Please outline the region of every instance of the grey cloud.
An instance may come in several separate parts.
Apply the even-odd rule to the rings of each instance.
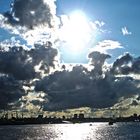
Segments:
[[[36,78],[38,74],[37,73],[35,70],[35,66],[39,65],[41,62],[40,69],[41,70],[49,73],[50,67],[55,67],[55,63],[54,65],[55,60],[54,59],[57,55],[57,50],[51,47],[51,44],[48,44],[48,46],[46,45],[35,45],[35,49],[32,49],[28,51],[23,49],[22,47],[13,47],[8,50],[10,51],[0,51],[0,66],[1,64],[0,71],[1,73],[8,74],[14,77],[15,79],[20,80],[28,80]]]
[[[138,57],[134,59],[132,66],[132,72],[137,73],[139,74],[140,72],[140,57]]]
[[[11,5],[12,10],[9,12],[5,13],[5,15],[8,19],[8,21],[12,24],[18,24],[22,26],[25,26],[32,29],[35,26],[42,25],[44,24],[50,26],[48,27],[53,27],[54,21],[55,11],[55,7],[54,0],[50,1],[40,0],[14,0],[14,1]]]
[[[125,54],[117,59],[113,64],[112,68],[112,72],[115,74],[124,74],[126,75],[130,73],[139,74],[140,72],[140,57],[135,58],[133,57],[128,53]]]
[[[55,57],[56,57],[58,53],[56,49],[52,48],[51,42],[46,44],[42,45],[39,44],[34,46],[34,49],[25,50],[24,48],[20,47],[12,46],[8,49],[4,50],[4,48],[0,49],[0,109],[3,109],[20,108],[20,107],[22,100],[20,100],[24,95],[28,94],[27,90],[25,90],[23,86],[25,86],[29,88],[33,85],[32,81],[35,79],[40,79],[42,76],[42,72],[45,74],[49,74],[50,70],[50,66],[51,67],[55,68]],[[38,71],[36,70],[35,66],[38,66]]]
[[[7,109],[12,107],[13,105],[14,107],[14,102],[18,101],[22,96],[26,95],[26,94],[22,86],[23,83],[14,79],[14,78],[7,76],[0,76],[0,109]]]
[[[88,85],[88,84],[90,80],[88,76],[87,69],[85,68],[82,65],[80,66],[73,67],[73,70],[71,71],[67,71],[65,70],[61,72],[62,71],[56,71],[55,73],[48,76],[41,80],[41,81],[37,82],[36,89],[38,91],[42,90],[43,88],[43,91],[55,91],[72,90],[76,90],[77,88],[81,88],[86,85]],[[47,84],[48,86],[45,85]]]
[[[88,56],[88,57],[90,60],[91,65],[95,66],[94,67],[94,72],[101,74],[102,74],[102,68],[106,59],[111,58],[112,57],[108,54],[101,53],[97,51],[95,51],[91,52]]]
[[[58,56],[58,50],[52,47],[52,46],[51,42],[47,42],[46,44],[42,45],[37,44],[35,45],[35,49],[32,49],[30,52],[30,54],[33,59],[33,63],[36,64],[42,61],[42,64],[41,69],[45,68],[46,67],[50,68],[48,67],[50,66],[55,67],[55,62],[58,60],[55,60],[55,57]]]
[[[129,53],[125,53],[124,55],[117,59],[116,60],[113,64],[112,69],[113,73],[129,73],[130,72],[130,68],[128,64],[131,63],[132,63],[133,59],[133,58]]]
[[[127,98],[140,93],[139,85],[139,81],[137,81],[131,77],[127,76],[127,74],[132,73],[140,73],[140,68],[139,66],[140,62],[140,58],[134,58],[128,53],[127,53],[116,60],[113,64],[112,68],[107,71],[103,71],[103,67],[105,66],[105,61],[111,57],[110,55],[98,52],[99,48],[106,50],[110,49],[123,48],[119,42],[110,40],[105,40],[97,45],[97,51],[92,52],[88,55],[89,61],[89,65],[92,65],[94,67],[90,72],[85,66],[81,65],[74,66],[71,71],[66,70],[67,66],[63,65],[62,69],[50,74],[50,68],[52,67],[55,69],[55,63],[58,62],[55,58],[58,54],[57,49],[53,48],[51,43],[43,44],[45,45],[36,44],[33,49],[26,50],[21,47],[11,47],[8,51],[0,50],[0,74],[5,76],[0,76],[0,97],[0,109],[6,108],[18,101],[19,105],[21,105],[19,100],[23,95],[27,95],[23,89],[23,85],[28,83],[28,81],[35,80],[35,91],[31,88],[31,92],[37,92],[41,91],[45,93],[45,96],[38,98],[33,99],[30,101],[24,100],[25,104],[30,102],[32,104],[40,106],[44,110],[61,110],[71,108],[83,107],[102,108],[111,107],[115,104],[118,103],[121,98]],[[13,25],[17,25],[24,26],[32,30],[35,26],[46,25],[51,28],[53,24],[55,16],[55,7],[54,0],[50,1],[44,0],[14,0],[11,11],[4,14],[5,17],[7,17],[9,23]],[[119,77],[118,74],[125,74],[125,77]],[[37,35],[31,32],[31,36],[35,37]],[[34,69],[38,65],[38,70]],[[23,30],[23,35],[25,32]],[[41,74],[42,71],[44,75]]]
[[[9,74],[16,78],[16,79],[21,80],[26,80],[32,78],[36,77],[35,76],[35,72],[33,66],[28,62],[26,62],[28,58],[27,52],[21,48],[14,47],[12,48],[7,52],[0,52],[0,66],[1,64],[0,71],[2,73]]]
[[[43,104],[43,106],[42,106],[44,110],[61,110],[71,108],[85,107],[102,108],[110,107],[114,105],[118,102],[120,98],[128,98],[134,95],[139,93],[140,89],[138,87],[138,82],[133,79],[134,78],[128,77],[116,77],[110,73],[104,73],[105,77],[101,76],[97,77],[87,70],[83,72],[83,68],[75,66],[74,70],[75,69],[79,69],[74,72],[72,71],[68,71],[64,70],[60,72],[56,72],[53,74],[41,80],[36,83],[36,91],[42,91],[46,93],[45,99],[49,100],[49,102]]]
[[[139,64],[139,58],[133,58],[130,54],[126,54],[115,61],[111,69],[107,71],[103,71],[103,67],[105,64],[106,59],[110,58],[110,55],[97,52],[91,52],[88,56],[90,60],[89,64],[94,66],[90,72],[84,65],[79,65],[73,66],[72,70],[67,70],[66,65],[63,65],[60,71],[55,70],[54,73],[49,74],[50,67],[55,67],[55,58],[58,54],[57,49],[53,48],[51,42],[43,45],[37,44],[34,47],[34,49],[26,50],[21,47],[13,47],[6,51],[2,50],[0,52],[0,73],[14,79],[10,84],[9,78],[4,81],[4,85],[1,92],[1,96],[3,100],[1,103],[1,108],[6,107],[9,103],[13,103],[21,98],[26,93],[23,89],[23,85],[34,79],[39,79],[35,81],[35,94],[41,91],[44,92],[44,96],[34,99],[29,103],[40,106],[41,109],[46,110],[61,110],[71,108],[86,107],[99,108],[103,108],[110,107],[118,103],[121,98],[127,98],[137,94],[139,94],[140,90],[138,86],[140,82],[128,76],[120,77],[112,70],[114,67],[114,70],[118,70],[117,67],[121,68],[122,66],[126,65],[131,62],[131,72],[133,68],[136,72],[139,69],[136,64]],[[40,71],[48,74],[48,76],[42,77]],[[39,71],[35,71],[35,66],[38,66]],[[14,92],[16,94],[11,97]],[[17,83],[17,85],[13,83]],[[32,91],[34,92],[34,88]],[[12,91],[15,90],[15,92]]]

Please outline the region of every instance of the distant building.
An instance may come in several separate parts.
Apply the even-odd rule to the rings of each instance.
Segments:
[[[78,118],[78,115],[76,114],[75,113],[73,118],[76,119]]]
[[[84,119],[84,114],[82,113],[79,114],[79,119]]]
[[[65,120],[67,118],[64,116],[62,116],[62,119]]]

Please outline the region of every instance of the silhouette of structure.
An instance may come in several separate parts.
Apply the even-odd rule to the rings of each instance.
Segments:
[[[8,113],[9,112],[5,113],[1,116],[0,121],[0,125],[18,125],[35,124],[52,124],[69,123],[78,123],[95,122],[109,122],[109,126],[111,123],[111,125],[116,122],[140,122],[140,115],[134,114],[132,116],[126,117],[110,118],[89,118],[87,117],[85,118],[83,113],[78,114],[74,114],[73,117],[69,118],[67,118],[64,116],[61,118],[53,117],[49,117],[45,116],[45,117],[41,114],[37,115],[39,116],[37,117],[24,118],[23,112],[20,118],[17,112],[16,113],[15,118],[12,113],[11,116],[11,118],[8,118]]]

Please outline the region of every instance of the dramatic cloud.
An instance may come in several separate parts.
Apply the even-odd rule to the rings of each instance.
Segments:
[[[60,15],[60,17],[56,17],[56,9],[55,0],[24,0],[26,1],[20,0],[14,0],[12,5],[11,3],[11,11],[9,11],[0,16],[0,23],[1,27],[9,31],[14,34],[18,35],[23,39],[27,41],[27,45],[34,45],[34,43],[39,42],[44,42],[47,40],[51,41],[52,43],[55,42],[63,43],[66,42],[70,45],[75,46],[75,44],[85,46],[91,43],[92,45],[93,39],[94,39],[96,34],[100,33],[105,23],[102,21],[91,21],[87,19],[87,21],[78,21],[82,18],[76,19],[78,18],[71,19],[69,16],[65,15]],[[72,33],[75,32],[75,34]],[[76,36],[78,35],[79,37]]]
[[[140,57],[134,58],[128,53],[126,53],[122,56],[121,56],[117,59],[116,60],[113,64],[113,65],[112,69],[113,73],[118,74],[124,74],[126,75],[131,73],[134,74],[139,74],[140,72]]]
[[[53,27],[54,25],[54,20],[56,9],[56,7],[54,3],[54,0],[14,0],[13,4],[12,5],[12,9],[11,13],[5,13],[5,15],[8,19],[8,21],[12,24],[20,24],[21,26],[25,26],[32,29],[35,25],[36,26],[44,24],[49,26],[47,27]]]
[[[96,51],[90,52],[88,56],[90,61],[87,66],[81,65],[77,65],[73,66],[71,70],[67,69],[67,65],[64,65],[57,70],[55,67],[58,62],[55,58],[57,55],[57,50],[52,47],[50,41],[46,44],[42,45],[35,45],[33,49],[26,50],[21,47],[13,47],[6,51],[2,49],[0,52],[0,69],[1,77],[5,76],[4,85],[1,92],[1,101],[2,99],[1,106],[2,109],[7,107],[10,105],[15,105],[16,102],[24,105],[27,110],[28,107],[35,106],[39,109],[46,110],[52,110],[50,111],[82,107],[103,108],[111,107],[117,103],[123,98],[123,99],[131,97],[135,95],[139,95],[140,90],[139,87],[139,80],[133,78],[126,74],[129,72],[125,72],[125,76],[121,76],[122,72],[119,70],[122,66],[127,65],[130,67],[131,72],[137,73],[139,72],[139,68],[137,64],[139,64],[139,58],[134,58],[128,53],[122,56],[115,61],[111,67],[104,69],[104,67],[108,67],[105,64],[106,59],[110,58],[110,55],[102,53]],[[10,82],[9,76],[13,79],[11,83],[7,83]],[[10,95],[13,94],[13,89],[15,92],[15,97]],[[53,72],[50,71],[51,67],[55,69]],[[90,65],[93,67],[89,69]]]
[[[119,99],[123,97],[125,98],[130,97],[139,92],[139,88],[137,86],[138,84],[130,78],[124,78],[126,77],[121,78],[117,77],[118,78],[107,76],[107,75],[103,78],[96,77],[91,73],[80,72],[78,71],[74,73],[73,71],[69,72],[67,71],[63,71],[61,72],[57,72],[52,75],[45,77],[42,81],[38,81],[36,86],[36,90],[38,91],[42,91],[46,92],[46,95],[44,99],[48,99],[50,101],[45,104],[43,104],[43,109],[46,110],[61,110],[71,108],[85,107],[102,108],[110,107],[112,106],[119,101]]]
[[[0,14],[0,24],[1,28],[2,28],[9,31],[11,33],[15,35],[19,35],[23,40],[27,41],[27,44],[30,45],[34,45],[34,43],[39,42],[53,41],[56,39],[55,34],[56,34],[55,29],[58,28],[58,19],[56,16],[56,9],[55,0],[14,0],[12,4],[11,5],[11,11],[5,12],[4,14]]]
[[[103,40],[96,45],[88,55],[88,59],[89,61],[87,65],[82,64],[71,65],[69,68],[68,65],[61,65],[58,58],[59,52],[56,48],[55,49],[57,42],[62,49],[64,41],[68,41],[64,37],[70,36],[69,40],[76,45],[81,45],[81,39],[85,49],[89,49],[93,43],[95,32],[99,32],[101,28],[106,23],[97,21],[93,22],[89,21],[78,23],[75,27],[75,21],[73,22],[72,27],[69,25],[69,18],[66,16],[61,16],[60,21],[61,23],[59,27],[57,23],[55,0],[14,0],[10,11],[0,15],[0,26],[14,35],[18,36],[20,39],[13,37],[9,40],[8,39],[0,42],[0,109],[21,108],[27,110],[36,107],[40,110],[60,110],[83,107],[100,108],[106,108],[111,107],[120,102],[120,100],[135,96],[135,95],[140,96],[140,78],[136,78],[134,77],[140,73],[140,57],[135,58],[128,53],[121,56],[111,65],[105,65],[107,64],[106,60],[112,57],[107,52],[108,50],[113,49],[123,48],[121,44],[117,41],[111,40]],[[132,34],[124,27],[122,31],[124,35]],[[63,37],[61,38],[59,32],[66,28],[69,32],[66,33],[62,31]],[[21,40],[27,41],[27,45],[21,46]],[[131,104],[136,106],[139,101],[135,99]],[[84,26],[87,30],[80,30],[85,28],[80,28]],[[77,52],[80,53],[79,49]],[[83,24],[83,26],[78,26]]]
[[[88,56],[88,57],[90,60],[90,64],[94,66],[94,71],[98,76],[98,74],[101,75],[102,73],[103,66],[106,59],[111,58],[111,56],[107,54],[99,53],[101,52],[93,51],[95,52],[91,52]]]
[[[21,82],[16,80],[12,77],[6,76],[2,76],[1,74],[0,79],[0,109],[7,109],[15,106],[16,102],[23,96],[26,95],[26,94],[22,86],[24,85],[22,85],[23,83]]]
[[[0,71],[2,73],[9,74],[16,78],[16,79],[21,80],[33,79],[36,77],[35,66],[39,65],[40,66],[39,69],[44,71],[49,72],[50,68],[48,67],[55,67],[55,58],[57,55],[57,50],[52,48],[48,45],[52,45],[51,44],[47,44],[43,46],[41,45],[36,45],[35,48],[28,51],[23,49],[22,47],[15,47],[9,48],[9,51],[1,51],[0,54],[0,66],[1,64]]]
[[[106,54],[102,54],[98,52],[94,52],[88,55],[92,59],[94,67],[90,72],[86,67],[82,66],[76,66],[70,71],[65,70],[61,71],[56,71],[55,73],[43,78],[43,79],[36,82],[36,86],[35,88],[36,92],[41,91],[45,92],[47,94],[44,97],[45,101],[47,98],[48,102],[43,104],[43,106],[42,106],[44,110],[61,110],[71,108],[86,107],[99,108],[103,108],[110,107],[118,103],[121,98],[125,99],[133,96],[139,94],[140,91],[139,86],[139,80],[136,80],[131,77],[127,76],[123,77],[115,75],[110,71],[103,71],[102,68],[104,64],[105,59],[109,58],[110,56]]]
[[[121,30],[123,35],[125,36],[126,35],[131,35],[132,33],[128,31],[129,30],[125,27],[124,26]]]
[[[44,75],[48,75],[51,71],[51,69],[55,69],[58,63],[58,61],[56,58],[57,54],[58,54],[56,49],[52,48],[50,41],[46,44],[42,45],[36,44],[33,49],[25,50],[24,48],[15,46],[14,47],[10,47],[4,51],[4,47],[0,47],[0,66],[1,64],[0,71],[0,81],[1,85],[0,89],[1,101],[0,108],[2,109],[6,108],[6,106],[13,103],[17,101],[25,94],[24,90],[25,88],[23,87],[28,87],[28,90],[32,90],[30,89],[31,87],[29,86],[33,86],[33,82],[31,82],[35,79],[39,79]],[[25,90],[26,92],[27,94],[27,90]]]
[[[112,70],[114,71],[112,72],[119,73],[124,73],[128,74],[129,73],[131,68],[130,69],[133,59],[133,57],[128,53],[124,54],[124,55],[119,57],[113,64]]]

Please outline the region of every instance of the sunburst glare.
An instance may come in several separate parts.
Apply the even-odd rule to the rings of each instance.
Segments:
[[[62,21],[62,26],[59,33],[60,39],[64,41],[66,44],[69,50],[74,53],[78,53],[80,51],[84,51],[85,47],[87,47],[87,45],[90,41],[91,37],[91,25],[89,20],[85,14],[81,11],[74,11],[68,16],[63,16],[61,17]]]

